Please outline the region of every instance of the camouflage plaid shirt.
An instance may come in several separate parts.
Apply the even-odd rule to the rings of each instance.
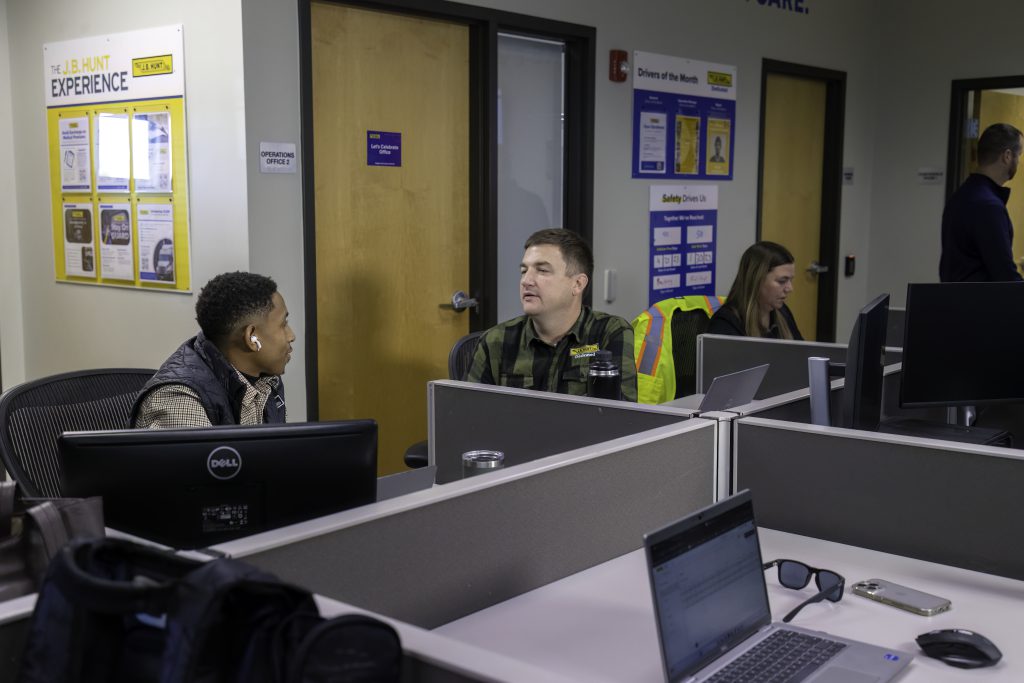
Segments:
[[[551,346],[538,337],[528,316],[521,316],[493,327],[482,336],[467,377],[468,381],[576,395],[586,395],[589,364],[596,350],[610,350],[620,369],[622,380],[621,387],[624,400],[637,401],[637,387],[632,326],[622,318],[584,307],[577,322],[557,345]]]

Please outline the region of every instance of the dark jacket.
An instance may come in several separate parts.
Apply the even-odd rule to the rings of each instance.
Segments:
[[[197,394],[212,425],[239,424],[241,403],[247,387],[216,346],[201,333],[183,343],[163,364],[141,390],[133,406],[129,423],[131,429],[136,426],[140,408],[147,395],[159,387],[174,384],[187,386]],[[272,394],[266,404],[263,415],[264,423],[285,423],[284,393],[283,384],[279,384],[276,395]]]
[[[1022,279],[1013,260],[1012,248],[1013,228],[1006,206],[1011,189],[999,185],[983,174],[971,174],[950,198],[945,207],[942,220],[942,251],[940,259],[939,273],[941,282],[986,281],[1010,281]]]
[[[727,302],[711,317],[707,333],[720,335],[747,336],[744,326],[738,313]],[[770,314],[771,325],[767,333],[761,336],[769,338],[782,338],[776,319],[776,315],[780,315],[785,319],[794,340],[804,340],[794,318],[787,305],[783,304],[782,308]]]

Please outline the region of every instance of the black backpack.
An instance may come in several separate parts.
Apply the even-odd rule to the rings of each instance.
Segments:
[[[396,632],[388,625],[366,616],[322,620],[310,593],[240,561],[222,558],[203,563],[164,551],[114,538],[70,543],[52,560],[32,617],[18,681],[25,683],[55,683],[66,681],[133,683],[294,683],[385,681],[399,681],[401,649]]]

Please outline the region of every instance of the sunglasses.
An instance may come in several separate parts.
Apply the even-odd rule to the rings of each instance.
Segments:
[[[781,620],[785,623],[789,623],[804,606],[826,600],[837,602],[842,599],[845,582],[844,577],[832,571],[811,567],[799,561],[784,559],[779,559],[764,564],[762,569],[767,570],[773,567],[778,567],[778,580],[781,585],[788,588],[799,590],[805,588],[813,575],[819,592],[799,605],[791,611]]]

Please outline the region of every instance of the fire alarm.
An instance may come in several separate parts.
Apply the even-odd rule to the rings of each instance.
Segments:
[[[626,81],[630,68],[628,58],[628,53],[623,50],[610,50],[609,73],[609,79],[613,82],[622,82]]]

